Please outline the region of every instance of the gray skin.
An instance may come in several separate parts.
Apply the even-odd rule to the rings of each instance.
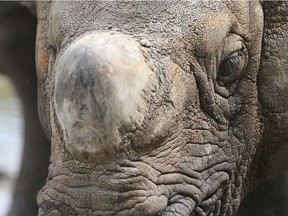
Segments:
[[[38,24],[36,55],[39,87],[39,108],[42,124],[52,143],[51,163],[46,185],[38,194],[39,215],[225,215],[234,215],[245,195],[261,181],[273,177],[287,168],[287,94],[287,32],[288,2],[274,2],[238,1],[187,1],[181,2],[147,1],[143,2],[75,1],[37,2]]]

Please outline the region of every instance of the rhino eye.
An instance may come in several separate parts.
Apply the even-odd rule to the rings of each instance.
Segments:
[[[226,86],[230,84],[240,77],[245,69],[246,65],[246,61],[247,57],[246,53],[244,49],[242,49],[235,52],[233,53],[223,60],[218,68],[217,81],[220,86]]]

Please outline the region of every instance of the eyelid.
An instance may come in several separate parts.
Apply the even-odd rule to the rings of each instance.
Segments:
[[[244,47],[243,39],[238,35],[235,34],[231,34],[224,40],[223,47],[221,54],[221,62],[225,61],[225,59],[226,59],[233,56],[233,55],[237,55],[239,51],[240,50],[244,48],[243,45]]]
[[[224,59],[224,61],[232,57],[239,56],[239,51],[240,51],[244,48],[240,49],[234,52]]]

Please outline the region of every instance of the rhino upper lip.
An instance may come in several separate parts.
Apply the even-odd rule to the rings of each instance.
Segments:
[[[143,161],[131,161],[124,162],[113,165],[107,170],[111,175],[115,175],[112,180],[117,179],[117,175],[121,179],[121,185],[114,185],[115,182],[108,182],[105,188],[100,189],[104,192],[111,189],[110,184],[115,186],[121,191],[118,191],[122,196],[123,201],[127,202],[129,209],[131,195],[136,191],[140,192],[139,198],[147,196],[163,196],[167,198],[167,206],[162,210],[158,209],[160,214],[166,210],[173,207],[173,205],[182,205],[193,215],[207,215],[205,213],[213,211],[213,207],[221,196],[229,179],[228,173],[223,170],[214,170],[214,174],[207,176],[206,182],[199,181],[197,172],[193,175],[189,174],[188,176],[186,172],[176,173],[174,172],[165,174]],[[59,201],[58,195],[54,193],[61,193],[61,189],[52,187],[51,181],[57,181],[64,186],[74,188],[71,173],[75,173],[76,169],[71,170],[71,166],[76,167],[80,165],[71,161],[73,163],[58,164],[53,167],[53,175],[50,179],[50,186],[42,191],[41,199],[39,204],[43,207],[43,212],[50,212],[52,205],[57,204],[53,208],[58,206]],[[83,184],[90,187],[100,187],[97,184],[97,175],[99,178],[98,168],[94,166],[93,176],[91,176],[91,170],[85,174],[89,175],[91,178],[95,179],[93,185],[90,185],[89,181]],[[133,184],[143,180],[143,177],[147,179],[149,183],[148,185],[140,186]],[[151,194],[148,192],[157,187],[157,194]],[[46,202],[51,204],[48,209],[44,206]],[[186,207],[185,200],[189,200],[189,208]],[[103,198],[108,198],[112,194],[107,191],[107,195]],[[89,193],[89,188],[81,188]],[[123,209],[127,208],[124,202],[122,208]],[[142,173],[143,169],[149,173]],[[127,181],[122,181],[125,176]],[[101,202],[105,202],[105,200],[101,198]],[[48,191],[54,191],[52,194]],[[107,205],[113,204],[108,202]],[[92,166],[92,164],[88,164],[88,166]],[[66,172],[65,176],[62,172]],[[178,200],[174,198],[178,196]],[[63,166],[66,167],[63,171]]]

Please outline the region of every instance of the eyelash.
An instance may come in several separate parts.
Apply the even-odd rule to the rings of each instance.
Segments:
[[[231,70],[235,68],[240,66],[240,62],[241,60],[239,54],[238,56],[234,56],[227,59],[221,64],[219,68],[219,72],[217,72],[221,74],[221,76],[228,76],[230,75],[232,71]]]
[[[228,87],[236,80],[240,78],[243,73],[245,69],[247,61],[247,52],[245,48],[243,46],[243,48],[235,52],[230,55],[225,59],[221,63],[219,67],[217,73],[216,80],[219,86],[224,87]]]

